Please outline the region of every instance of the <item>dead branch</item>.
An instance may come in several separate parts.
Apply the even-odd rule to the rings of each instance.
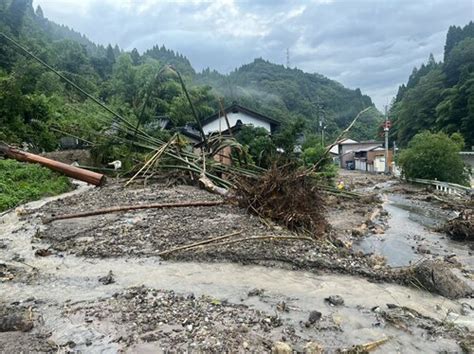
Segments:
[[[354,119],[346,129],[342,131],[332,144],[327,147],[323,155],[322,156],[314,165],[309,171],[313,171],[317,169],[317,168],[326,157],[332,148],[333,147],[339,144],[340,142],[353,126],[362,114],[369,110],[373,106],[370,106],[364,109],[365,110],[360,111]]]
[[[234,236],[239,234],[243,231],[238,231],[233,233],[227,234],[223,236],[213,238],[198,242],[178,247],[168,250],[163,251],[159,253],[158,252],[158,256],[164,256],[178,251],[190,249],[206,244],[214,242]]]
[[[225,197],[229,196],[229,191],[228,189],[216,186],[210,179],[203,174],[202,174],[200,178],[199,179],[199,183],[200,187],[208,191],[209,192],[220,195]]]
[[[243,208],[260,217],[269,219],[294,231],[308,231],[315,235],[320,235],[324,233],[327,224],[324,215],[324,201],[321,196],[320,189],[307,174],[302,175],[292,166],[279,167],[274,165],[257,179],[240,177],[236,181],[233,192],[235,201]]]
[[[67,219],[78,218],[105,214],[114,213],[122,211],[134,210],[151,209],[177,208],[190,207],[199,207],[214,206],[221,205],[225,203],[224,201],[200,201],[196,202],[168,203],[156,204],[134,205],[121,206],[101,209],[93,211],[69,214],[54,216],[48,219],[44,219],[43,223],[49,223],[53,221]]]

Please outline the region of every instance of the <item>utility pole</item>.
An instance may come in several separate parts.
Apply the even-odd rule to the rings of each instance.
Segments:
[[[286,53],[286,64],[287,68],[290,68],[290,53],[289,48],[287,48]]]
[[[317,107],[318,113],[319,126],[321,131],[321,143],[324,148],[324,128],[325,130],[324,121],[324,114],[323,116],[324,111],[323,108],[324,108],[323,104],[319,103]]]
[[[389,164],[388,166],[389,156],[388,137],[390,125],[390,121],[388,119],[388,108],[389,107],[385,106],[385,121],[384,125],[385,139],[385,174],[389,174]]]

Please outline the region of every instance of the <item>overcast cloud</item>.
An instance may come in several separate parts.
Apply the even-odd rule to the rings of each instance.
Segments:
[[[41,5],[46,17],[58,23],[65,24],[86,35],[95,42],[103,44],[116,43],[122,48],[129,50],[136,48],[141,52],[156,44],[162,44],[187,56],[197,71],[207,67],[226,73],[259,57],[281,64],[286,64],[286,48],[290,50],[290,64],[308,72],[318,72],[351,88],[359,88],[371,97],[380,110],[395,95],[399,84],[405,83],[412,69],[426,61],[430,53],[434,54],[436,60],[441,60],[447,30],[450,25],[464,25],[474,19],[474,0],[244,0],[225,0],[205,1],[191,0],[171,1],[149,0],[34,0],[34,5]]]

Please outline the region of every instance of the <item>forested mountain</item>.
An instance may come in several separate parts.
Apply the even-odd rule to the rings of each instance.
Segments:
[[[308,130],[312,132],[318,131],[320,118],[324,121],[327,130],[331,135],[346,127],[359,111],[373,104],[369,96],[363,95],[359,89],[351,90],[344,87],[339,83],[321,75],[306,73],[301,70],[271,63],[262,59],[255,59],[252,63],[244,65],[227,75],[223,75],[215,71],[208,69],[197,75],[195,81],[200,84],[210,85],[221,95],[232,101],[238,101],[250,107],[267,113],[282,121],[294,119],[299,117],[306,121]],[[367,114],[352,133],[354,139],[362,139],[375,138],[379,127],[381,116],[375,108],[371,113]]]
[[[464,27],[451,26],[448,31],[444,53],[444,62],[437,63],[431,55],[427,63],[419,68],[415,68],[410,76],[406,85],[400,86],[396,97],[390,111],[393,122],[392,136],[400,145],[405,146],[414,135],[424,130],[441,131],[451,134],[457,132],[462,134],[467,146],[474,146],[474,22],[470,23]]]
[[[165,64],[170,64],[182,74],[189,88],[191,97],[201,118],[208,116],[219,108],[219,99],[226,105],[235,101],[287,123],[304,121],[306,133],[319,133],[319,119],[323,119],[327,134],[334,135],[348,124],[359,111],[372,104],[371,99],[361,93],[359,89],[351,90],[321,75],[305,73],[298,69],[291,69],[259,59],[226,75],[207,70],[197,74],[186,57],[162,46],[157,45],[141,54],[135,49],[129,52],[124,51],[115,45],[96,45],[84,36],[68,28],[48,20],[40,7],[33,9],[31,0],[0,0],[0,31],[11,37],[87,91],[105,102],[133,122],[140,119],[142,123],[150,122],[158,117],[169,116],[177,126],[193,121],[192,113],[175,74],[170,70],[162,70]],[[103,132],[110,128],[111,118],[106,116],[103,111],[56,76],[35,61],[23,55],[5,39],[0,37],[0,140],[15,143],[28,142],[37,149],[51,150],[57,148],[58,138],[66,132],[93,141],[103,139]],[[381,118],[380,114],[375,108],[363,117],[353,131],[353,138],[362,139],[375,138]]]

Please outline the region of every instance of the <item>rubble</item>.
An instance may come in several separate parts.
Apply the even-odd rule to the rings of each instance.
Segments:
[[[457,218],[451,220],[446,223],[441,229],[443,231],[452,239],[458,241],[474,241],[474,209],[464,209]]]
[[[245,305],[238,305],[216,300],[206,296],[196,297],[192,294],[178,294],[174,292],[143,287],[133,287],[104,300],[75,305],[71,307],[65,307],[66,312],[80,315],[84,320],[93,318],[96,322],[105,318],[125,330],[114,333],[112,340],[130,348],[135,344],[142,342],[157,342],[162,351],[233,352],[244,350],[244,344],[248,350],[256,352],[269,352],[272,347],[272,342],[266,339],[269,333],[277,332],[284,333],[289,342],[297,343],[302,339],[294,333],[290,327],[284,326],[280,320],[272,315],[251,308]]]

